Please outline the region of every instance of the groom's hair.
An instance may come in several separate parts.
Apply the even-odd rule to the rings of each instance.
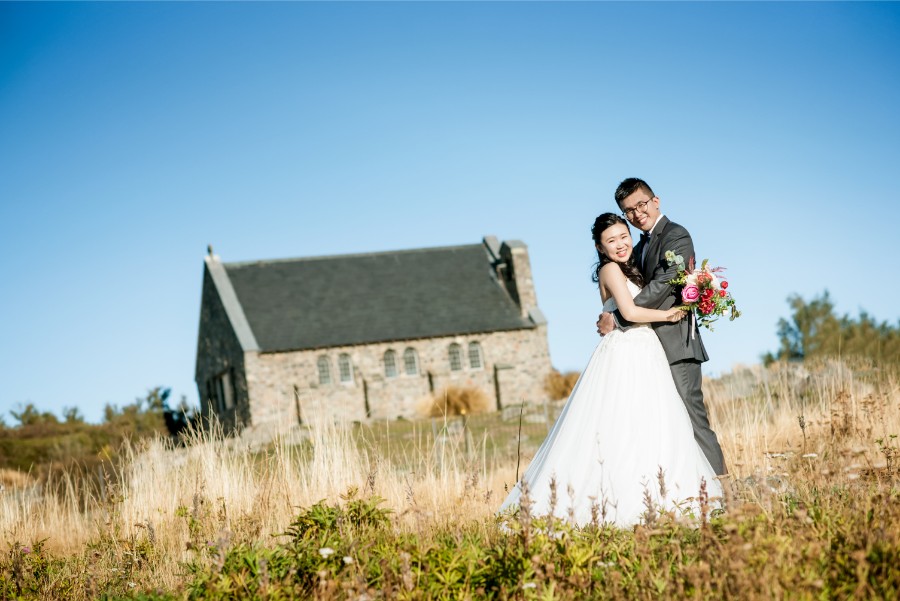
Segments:
[[[621,209],[621,204],[624,200],[626,198],[638,190],[642,190],[654,198],[655,195],[649,185],[644,181],[638,178],[627,178],[620,183],[615,192],[615,200]]]

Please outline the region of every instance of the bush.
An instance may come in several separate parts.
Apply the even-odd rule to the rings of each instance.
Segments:
[[[544,389],[548,394],[552,400],[567,399],[580,376],[579,372],[573,371],[562,373],[554,369],[545,379],[544,384]]]
[[[429,417],[459,416],[485,412],[489,404],[487,396],[480,390],[476,388],[449,386],[432,398],[428,413]]]

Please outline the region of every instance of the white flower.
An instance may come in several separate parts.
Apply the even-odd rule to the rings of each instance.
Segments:
[[[697,275],[696,273],[692,273],[686,276],[686,284],[691,285],[697,285]]]
[[[327,558],[332,555],[336,552],[332,549],[328,547],[324,547],[319,549],[319,553],[323,558]]]
[[[353,558],[349,556],[344,556],[343,558],[343,562],[348,565],[353,564],[354,562]]]
[[[528,582],[528,583],[523,584],[523,589],[534,589],[537,587],[536,583],[532,582]]]

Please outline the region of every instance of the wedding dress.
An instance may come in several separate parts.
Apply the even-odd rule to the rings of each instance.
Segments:
[[[721,497],[722,489],[707,459],[695,441],[689,415],[675,387],[665,353],[654,331],[647,324],[624,331],[615,330],[601,339],[570,395],[558,419],[522,477],[527,482],[533,516],[550,514],[550,481],[555,475],[557,500],[553,514],[567,520],[571,507],[577,526],[591,523],[591,503],[606,507],[605,522],[628,527],[639,522],[647,507],[644,494],[649,494],[656,507],[691,509],[698,514],[696,499],[704,479],[709,497]],[[501,512],[520,503],[521,488],[518,482],[500,508]],[[662,497],[657,473],[663,469],[666,496]],[[615,300],[611,298],[602,306],[604,311],[616,310]],[[641,289],[629,280],[628,287],[634,297]]]

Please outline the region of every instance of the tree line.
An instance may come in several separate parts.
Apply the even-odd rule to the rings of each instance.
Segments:
[[[9,412],[16,424],[8,426],[0,415],[0,469],[29,473],[36,479],[43,480],[57,473],[77,471],[95,472],[100,464],[114,462],[126,440],[137,444],[143,439],[159,436],[171,436],[176,438],[197,419],[197,412],[188,405],[184,397],[175,405],[170,405],[171,388],[156,387],[148,391],[147,395],[121,407],[111,404],[105,405],[102,422],[98,424],[86,423],[78,408],[65,408],[61,419],[51,412],[38,410],[31,402]]]
[[[831,357],[866,359],[878,366],[900,366],[900,320],[893,324],[885,321],[879,322],[865,311],[861,311],[858,317],[837,314],[828,290],[808,301],[797,295],[790,296],[787,300],[792,312],[791,317],[779,319],[777,326],[780,349],[764,354],[763,361],[767,365],[775,361],[798,361]]]

